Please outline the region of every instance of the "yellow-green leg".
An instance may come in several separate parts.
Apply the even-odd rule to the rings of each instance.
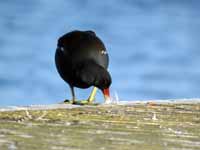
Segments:
[[[87,100],[75,101],[74,105],[75,104],[84,105],[88,105],[93,103],[94,102],[97,91],[97,87],[94,87],[92,90],[92,91],[88,99]]]
[[[96,87],[93,88],[91,93],[88,99],[86,100],[76,101],[74,89],[73,87],[70,87],[72,95],[72,100],[65,100],[64,103],[72,104],[83,105],[92,104],[94,102],[97,91],[98,88]]]
[[[97,87],[94,87],[88,99],[88,103],[90,103],[94,102],[97,91]]]

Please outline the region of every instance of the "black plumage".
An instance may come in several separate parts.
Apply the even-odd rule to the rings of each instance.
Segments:
[[[107,71],[109,60],[108,54],[104,45],[100,38],[96,36],[95,32],[91,31],[73,31],[64,35],[58,39],[57,47],[55,57],[56,66],[59,73],[63,80],[67,82],[71,89],[74,103],[75,101],[74,87],[83,88],[89,88],[90,86],[94,86],[98,88],[103,92],[105,97],[109,98],[109,89],[111,82],[111,77],[108,71]]]

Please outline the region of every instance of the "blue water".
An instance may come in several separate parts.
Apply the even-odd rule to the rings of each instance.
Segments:
[[[5,1],[1,0],[0,3],[0,106],[11,105],[42,104],[56,103],[71,97],[69,87],[59,76],[56,70],[54,62],[54,54],[58,37],[65,33],[75,29],[84,30],[94,30],[99,37],[103,40],[108,50],[110,57],[110,62],[109,69],[113,77],[112,93],[117,92],[121,100],[167,99],[170,98],[189,98],[200,97],[200,20],[199,1],[191,0],[170,0],[166,1],[158,0],[106,0],[102,1],[86,0],[75,0],[71,1],[61,0],[54,1],[46,0],[22,0],[18,1],[8,0]],[[87,90],[82,90],[76,89],[76,94],[78,99],[87,98],[91,89]],[[97,100],[101,101],[103,98],[100,91],[97,96]]]

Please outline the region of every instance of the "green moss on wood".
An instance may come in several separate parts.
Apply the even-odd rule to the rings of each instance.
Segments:
[[[70,109],[40,110],[28,110],[0,112],[0,149],[3,150],[11,149],[30,150],[40,149],[45,150],[64,150],[68,149],[73,150],[99,150],[113,150],[127,150],[134,149],[147,150],[151,149],[155,150],[166,149],[187,149],[198,150],[200,147],[200,104],[159,104],[152,103],[148,104],[123,105],[103,106],[86,106]]]

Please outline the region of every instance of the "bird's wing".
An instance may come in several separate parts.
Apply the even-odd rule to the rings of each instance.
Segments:
[[[74,77],[77,82],[78,80],[80,84],[81,83],[85,84],[89,86],[94,85],[94,84],[96,77],[96,71],[95,71],[96,69],[93,64],[94,63],[90,63],[86,61],[86,62],[81,63],[75,67],[73,68],[77,68],[74,71]]]

